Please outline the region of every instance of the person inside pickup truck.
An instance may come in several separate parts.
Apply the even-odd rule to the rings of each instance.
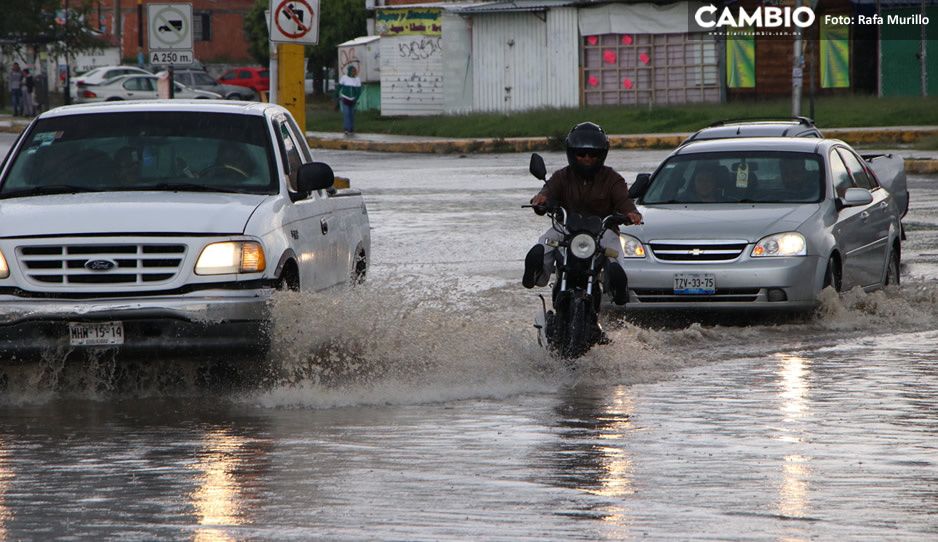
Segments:
[[[254,165],[247,150],[239,143],[231,141],[222,141],[219,145],[214,164],[201,171],[199,176],[238,181],[249,179],[253,173]]]
[[[138,150],[132,147],[122,147],[115,153],[114,160],[116,168],[117,180],[119,184],[130,186],[136,185],[140,178],[140,169],[141,165]]]

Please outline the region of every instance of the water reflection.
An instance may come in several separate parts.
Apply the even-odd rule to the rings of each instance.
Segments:
[[[634,483],[635,467],[631,453],[625,445],[630,432],[634,430],[630,417],[634,409],[634,400],[628,388],[621,386],[604,390],[608,393],[600,396],[599,391],[572,390],[557,408],[559,433],[560,439],[555,449],[545,451],[554,470],[553,480],[561,487],[571,488],[603,499],[585,501],[586,509],[580,511],[579,518],[598,519],[617,526],[629,526],[632,522],[632,517],[621,499],[635,493]]]
[[[780,355],[778,374],[780,385],[780,408],[783,419],[780,439],[794,447],[802,446],[804,428],[800,420],[809,415],[809,385],[807,379],[810,362],[805,358],[792,355]],[[778,513],[785,517],[803,517],[808,509],[809,485],[811,474],[810,457],[794,453],[785,455],[782,465],[782,480],[779,488],[778,505]]]
[[[5,442],[0,441],[0,540],[7,540],[8,536],[7,523],[13,519],[13,515],[6,503],[7,493],[11,487],[14,475],[10,462],[10,453]]]
[[[227,542],[238,539],[224,528],[246,524],[249,510],[247,503],[251,497],[248,493],[251,486],[251,469],[258,466],[253,462],[265,453],[250,445],[256,442],[224,429],[213,429],[206,432],[196,462],[190,468],[198,472],[196,480],[199,486],[190,496],[197,515],[200,528],[196,530],[194,539],[199,542]]]

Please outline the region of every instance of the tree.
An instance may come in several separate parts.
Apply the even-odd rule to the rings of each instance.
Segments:
[[[5,67],[2,63],[2,59],[10,55],[18,57],[27,62],[31,62],[40,48],[47,50],[54,56],[101,48],[107,45],[101,37],[87,28],[85,21],[91,12],[93,4],[92,0],[70,0],[63,4],[62,0],[18,0],[14,2],[4,2],[3,14],[0,18],[0,79],[5,79]],[[0,90],[0,105],[4,100],[3,92],[6,85],[1,85]]]
[[[323,74],[323,68],[337,66],[337,44],[366,34],[366,14],[363,0],[321,0],[320,7],[319,43],[315,46],[307,46],[304,51],[307,58],[307,70],[312,73],[314,80],[313,88],[316,94],[321,94]],[[260,64],[267,64],[269,60],[268,32],[264,13],[269,7],[268,0],[256,0],[255,4],[245,19],[244,27],[248,37],[250,53]]]

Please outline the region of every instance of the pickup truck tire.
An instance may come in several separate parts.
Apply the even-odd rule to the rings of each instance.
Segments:
[[[277,280],[277,289],[284,291],[299,291],[300,285],[299,274],[295,263],[291,261],[284,266],[280,276]]]
[[[352,285],[359,285],[365,282],[367,271],[367,256],[363,248],[360,245],[356,250],[356,255],[353,266],[351,279],[352,281]]]

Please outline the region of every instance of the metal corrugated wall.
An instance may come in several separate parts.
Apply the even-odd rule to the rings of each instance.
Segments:
[[[570,107],[578,105],[577,75],[577,26],[576,9],[554,9],[547,12],[545,21],[543,13],[495,13],[474,16],[472,30],[474,110],[479,111],[517,111],[542,107]]]
[[[400,115],[413,116],[442,114],[444,99],[443,88],[443,63],[442,38],[438,36],[405,35],[401,36],[382,36],[380,62],[381,68],[381,115],[386,116],[395,116]]]

